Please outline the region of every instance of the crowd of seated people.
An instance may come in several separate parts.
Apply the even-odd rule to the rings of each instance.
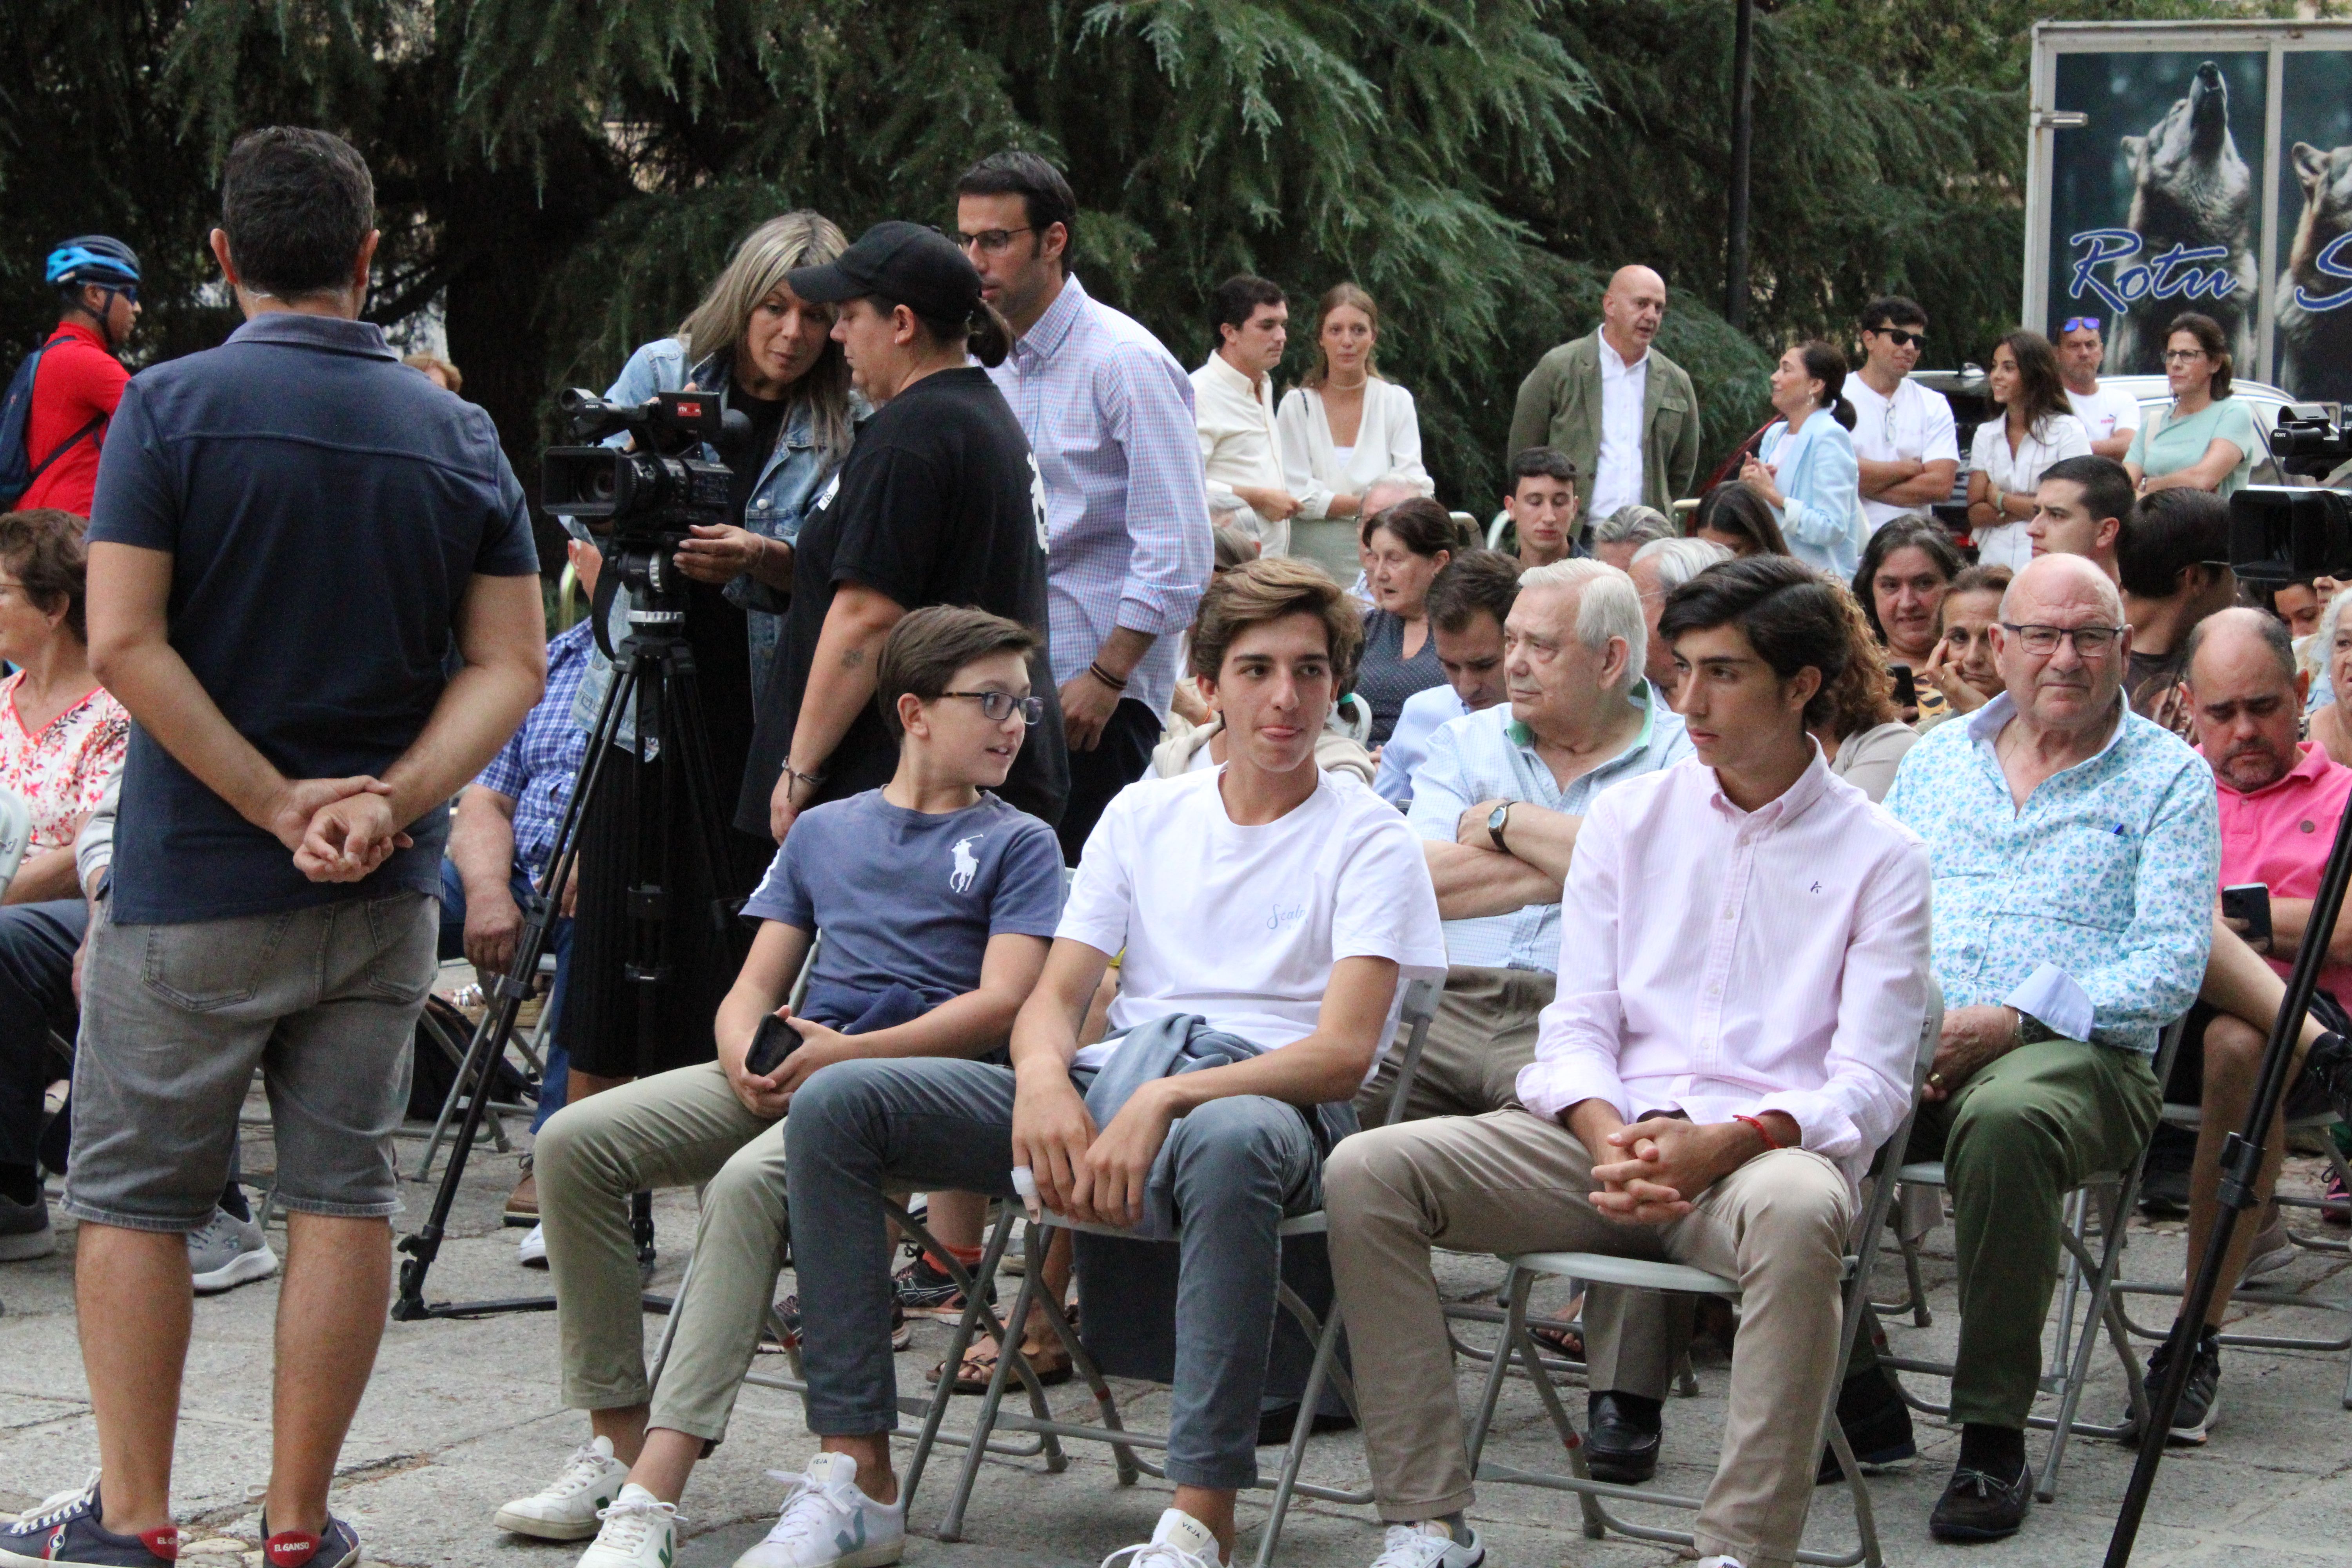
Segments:
[[[1243,276],[1218,290],[1210,362],[1189,377],[1141,325],[1087,297],[1066,258],[1075,205],[1042,159],[1001,153],[958,186],[961,243],[887,224],[854,246],[812,214],[757,230],[730,265],[740,308],[641,351],[625,386],[729,375],[777,459],[681,557],[761,723],[731,844],[768,858],[740,908],[747,942],[695,948],[696,987],[719,996],[606,1073],[549,1062],[524,1180],[505,1205],[554,1286],[562,1398],[580,1445],[493,1518],[516,1536],[584,1543],[582,1568],[667,1568],[694,1469],[727,1436],[743,1378],[775,1321],[804,1370],[811,1457],[742,1568],[867,1568],[900,1559],[908,1524],[892,1446],[908,1316],[958,1317],[994,1205],[1057,1221],[1033,1314],[1003,1332],[1044,1383],[1072,1375],[1059,1332],[1074,1279],[1087,1349],[1172,1383],[1165,1508],[1130,1568],[1224,1564],[1270,1429],[1285,1219],[1325,1212],[1334,1309],[1346,1327],[1382,1539],[1373,1568],[1480,1568],[1470,1459],[1433,1252],[1589,1251],[1693,1264],[1742,1284],[1721,1446],[1695,1529],[1704,1568],[1781,1568],[1798,1551],[1833,1420],[1869,1468],[1917,1457],[1901,1388],[1866,1331],[1840,1363],[1843,1266],[1878,1152],[1906,1116],[1933,996],[1943,1005],[1911,1149],[1946,1165],[1960,1299],[1950,1406],[1961,1442],[1927,1526],[1940,1541],[2000,1540],[2026,1523],[2035,1477],[2026,1451],[2070,1192],[2141,1154],[2197,1255],[2216,1227],[2223,1138],[2244,1117],[2352,786],[2352,726],[2324,695],[2352,679],[2352,631],[2324,578],[2250,604],[2228,565],[2228,363],[2187,317],[2175,421],[2212,425],[2212,453],[2135,438],[2129,462],[2058,448],[2053,351],[2031,332],[2002,340],[2010,425],[1979,434],[1974,540],[1918,510],[1950,493],[1949,414],[1909,376],[1925,317],[1909,300],[1874,301],[1855,364],[1825,342],[1788,351],[1763,450],[1694,500],[1696,395],[1653,343],[1667,294],[1646,268],[1612,278],[1599,330],[1551,352],[1521,388],[1491,543],[1433,491],[1411,395],[1379,370],[1371,296],[1341,281],[1316,310],[1310,380],[1278,397],[1289,308],[1279,287]],[[41,1098],[74,1017],[76,950],[100,907],[129,720],[89,667],[80,519],[41,510],[0,518],[0,780],[33,806],[33,851],[0,910],[0,1259],[49,1251]],[[442,871],[442,955],[499,972],[535,900],[555,900],[557,1011],[615,1022],[614,968],[570,946],[572,892],[546,886],[550,852],[610,668],[583,621],[548,642],[544,695],[459,800]],[[1695,1332],[1691,1298],[1596,1284],[1537,1337],[1586,1367],[1584,1459],[1598,1480],[1638,1485],[1659,1469],[1670,1385]],[[2257,1188],[2273,1196],[2290,1118],[2352,1110],[2352,930],[2331,941]],[[2220,1329],[2236,1289],[2294,1257],[2274,1205],[2237,1226],[2168,1437],[2207,1442],[2222,1411]],[[648,1373],[634,1194],[692,1187],[700,1215],[658,1384]],[[200,1290],[275,1270],[235,1175],[188,1245]],[[1129,1322],[1137,1244],[1163,1248],[1166,1325]],[[750,382],[751,318],[790,318],[793,374]],[[1414,1077],[1399,1100],[1401,1011],[1413,981],[1437,987]],[[986,1333],[933,1386],[978,1393],[1011,1352]],[[897,1266],[892,1205],[919,1192],[936,1247]],[[590,882],[581,928],[609,958],[620,889]],[[1118,482],[1090,455],[1110,431],[1131,444]],[[2194,1135],[2158,1128],[2165,1102],[2202,1107]],[[2221,905],[2248,883],[2266,889],[2262,921]]]

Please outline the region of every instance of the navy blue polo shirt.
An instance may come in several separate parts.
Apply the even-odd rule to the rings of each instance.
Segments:
[[[89,539],[170,552],[169,640],[234,727],[289,779],[383,773],[418,737],[457,664],[454,617],[472,575],[529,575],[538,571],[526,503],[488,415],[403,365],[375,325],[305,314],[270,311],[244,324],[220,347],[151,367],[126,387],[102,456]],[[248,823],[134,724],[116,827],[112,918],[121,923],[180,923],[273,912],[405,888],[437,896],[448,815],[439,806],[407,827],[415,843],[357,884],[311,883],[274,836]]]

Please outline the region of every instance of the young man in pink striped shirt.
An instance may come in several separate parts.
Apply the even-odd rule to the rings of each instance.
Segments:
[[[1673,1260],[1742,1279],[1745,1290],[1723,1455],[1696,1525],[1703,1568],[1776,1568],[1793,1560],[1813,1487],[1822,1415],[1836,1380],[1842,1262],[1861,1174],[1906,1112],[1929,989],[1928,866],[1920,840],[1831,772],[1806,726],[1843,665],[1846,639],[1835,590],[1793,560],[1764,556],[1716,566],[1672,594],[1660,622],[1683,679],[1678,700],[1696,758],[1616,786],[1590,808],[1566,882],[1557,1000],[1542,1014],[1536,1061],[1518,1078],[1519,1109],[1370,1131],[1339,1145],[1325,1171],[1333,1269],[1357,1362],[1384,1369],[1359,1388],[1378,1506],[1392,1526],[1376,1568],[1475,1568],[1485,1553],[1461,1515],[1473,1499],[1451,1360],[1428,1256],[1433,1247],[1475,1251],[1584,1250]]]

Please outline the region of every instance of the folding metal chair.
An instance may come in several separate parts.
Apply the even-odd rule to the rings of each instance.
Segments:
[[[1504,1345],[1496,1354],[1468,1436],[1469,1461],[1475,1479],[1545,1487],[1578,1494],[1586,1537],[1598,1540],[1607,1532],[1690,1548],[1696,1544],[1692,1533],[1632,1522],[1610,1511],[1606,1500],[1629,1501],[1696,1510],[1704,1500],[1591,1479],[1584,1446],[1529,1331],[1526,1307],[1535,1280],[1550,1276],[1644,1289],[1715,1296],[1736,1303],[1742,1295],[1739,1281],[1686,1265],[1588,1252],[1544,1252],[1504,1257],[1509,1268]],[[1843,1554],[1801,1549],[1797,1561],[1842,1568],[1883,1563],[1870,1501],[1856,1461],[1833,1414],[1838,1390],[1862,1318],[1879,1240],[1916,1113],[1920,1091],[1939,1040],[1943,1008],[1940,994],[1931,980],[1928,1009],[1916,1045],[1912,1109],[1880,1152],[1868,1201],[1844,1265],[1843,1310],[1836,1364],[1838,1369],[1819,1418],[1853,1500],[1858,1543]],[[1483,1460],[1483,1450],[1515,1351],[1570,1458],[1573,1474],[1564,1476]]]
[[[1108,1444],[1113,1449],[1119,1485],[1133,1485],[1139,1474],[1165,1479],[1164,1468],[1137,1455],[1136,1449],[1165,1451],[1168,1436],[1126,1428],[1108,1384],[1062,1313],[1049,1310],[1043,1313],[1094,1398],[1103,1424],[1093,1426],[1002,1412],[1004,1385],[1016,1363],[1028,1382],[1026,1364],[1017,1354],[1018,1336],[999,1332],[1000,1356],[966,1452],[962,1475],[940,1530],[940,1540],[958,1541],[988,1440],[999,1426],[1047,1436]],[[1370,1489],[1343,1489],[1301,1481],[1298,1475],[1324,1385],[1330,1382],[1352,1413],[1357,1409],[1352,1383],[1336,1358],[1341,1329],[1338,1311],[1321,1319],[1287,1284],[1280,1284],[1276,1298],[1316,1348],[1294,1429],[1279,1474],[1271,1483],[1260,1475],[1251,1486],[1274,1492],[1255,1561],[1259,1568],[1270,1563],[1292,1499],[1298,1495],[1361,1506],[1373,1500]],[[1409,1095],[1442,989],[1439,981],[1423,979],[1408,983],[1400,1016],[1403,1054],[1390,1104],[1391,1120],[1400,1115]],[[1007,1321],[1024,1326],[1036,1294],[1052,1231],[1057,1228],[1116,1237],[1129,1234],[1119,1228],[1083,1224],[1049,1213],[1025,1229],[1027,1268]],[[1318,1210],[1281,1221],[1276,1235],[1284,1238],[1327,1232],[1327,1214]],[[928,1424],[937,1426],[952,1378],[943,1373],[940,1396],[933,1400]],[[928,1429],[916,1463],[925,1458],[929,1438]]]
[[[2060,1403],[2055,1415],[2029,1415],[2028,1426],[2053,1432],[2053,1441],[2036,1486],[2037,1500],[2054,1500],[2059,1472],[2070,1435],[2115,1438],[2127,1430],[2125,1425],[2081,1421],[2077,1413],[2099,1324],[2105,1326],[2126,1373],[2130,1410],[2136,1415],[2148,1408],[2142,1369],[2134,1351],[2114,1288],[2128,1219],[2137,1202],[2147,1153],[2145,1145],[2125,1169],[2089,1175],[2068,1197],[2060,1237],[2066,1255],[2059,1295],[2056,1338],[2049,1363],[2040,1380],[2042,1393],[2056,1394]],[[1940,1189],[1948,1184],[1943,1161],[1906,1163],[1898,1172],[1898,1181],[1908,1186]],[[2176,1020],[2161,1033],[2153,1068],[2158,1083],[2164,1083],[2181,1039],[2185,1020]],[[1880,1363],[1893,1370],[1948,1378],[1955,1373],[1952,1363],[1885,1354]],[[1906,1404],[1927,1415],[1948,1419],[1950,1406],[1919,1398],[1896,1378]],[[1915,1282],[1917,1279],[1915,1247],[1908,1237],[1897,1237]],[[2092,1201],[2102,1195],[2096,1234],[2101,1245],[2093,1253]],[[2077,1338],[2077,1303],[2084,1295],[2084,1277],[2089,1282]]]
[[[2239,1285],[2231,1297],[2233,1302],[2332,1312],[2352,1318],[2352,1296],[2318,1295],[2313,1289],[2258,1281]],[[2338,1353],[2352,1350],[2352,1324],[2336,1339],[2222,1331],[2217,1342],[2228,1347]],[[2337,1120],[2331,1111],[2290,1120],[2285,1131],[2321,1132],[2327,1158],[2334,1173],[2352,1186],[2352,1169],[2328,1132]],[[2352,1251],[2352,1242],[2289,1230],[2289,1237],[2300,1250],[2339,1256]],[[2179,1299],[2185,1293],[2181,1285],[2135,1282],[2119,1279],[2113,1289],[2117,1296],[2144,1295]],[[2164,1123],[2193,1133],[2202,1126],[2200,1108],[2167,1103],[2160,1117]],[[2120,1310],[2126,1327],[2140,1338],[2159,1342],[2169,1338],[2169,1329],[2147,1328],[2132,1319],[2127,1308]],[[2285,1208],[2322,1209],[2326,1206],[2321,1200],[2284,1194],[2273,1200]],[[2346,1385],[2340,1404],[2352,1410],[2352,1359],[2347,1359]],[[2239,1219],[2242,1226],[2256,1221],[2252,1212]],[[2192,1256],[2187,1262],[2192,1270],[2200,1260]]]

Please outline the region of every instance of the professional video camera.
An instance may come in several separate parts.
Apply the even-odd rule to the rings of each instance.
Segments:
[[[2326,481],[2352,459],[2352,437],[2343,426],[2340,404],[2294,404],[2281,410],[2271,436],[2271,451],[2283,470]]]
[[[2311,487],[2249,487],[2241,489],[2230,500],[2230,564],[2242,581],[2265,589],[2352,572],[2352,490]]]
[[[749,433],[749,421],[740,411],[723,410],[718,394],[697,391],[661,392],[639,405],[615,405],[577,387],[561,394],[559,405],[569,417],[576,439],[593,443],[624,432],[633,438],[629,447],[593,445],[550,447],[542,457],[543,505],[550,512],[579,519],[595,533],[608,536],[620,546],[653,548],[685,538],[689,526],[725,524],[730,519],[732,470],[702,456],[706,444],[727,449]]]

